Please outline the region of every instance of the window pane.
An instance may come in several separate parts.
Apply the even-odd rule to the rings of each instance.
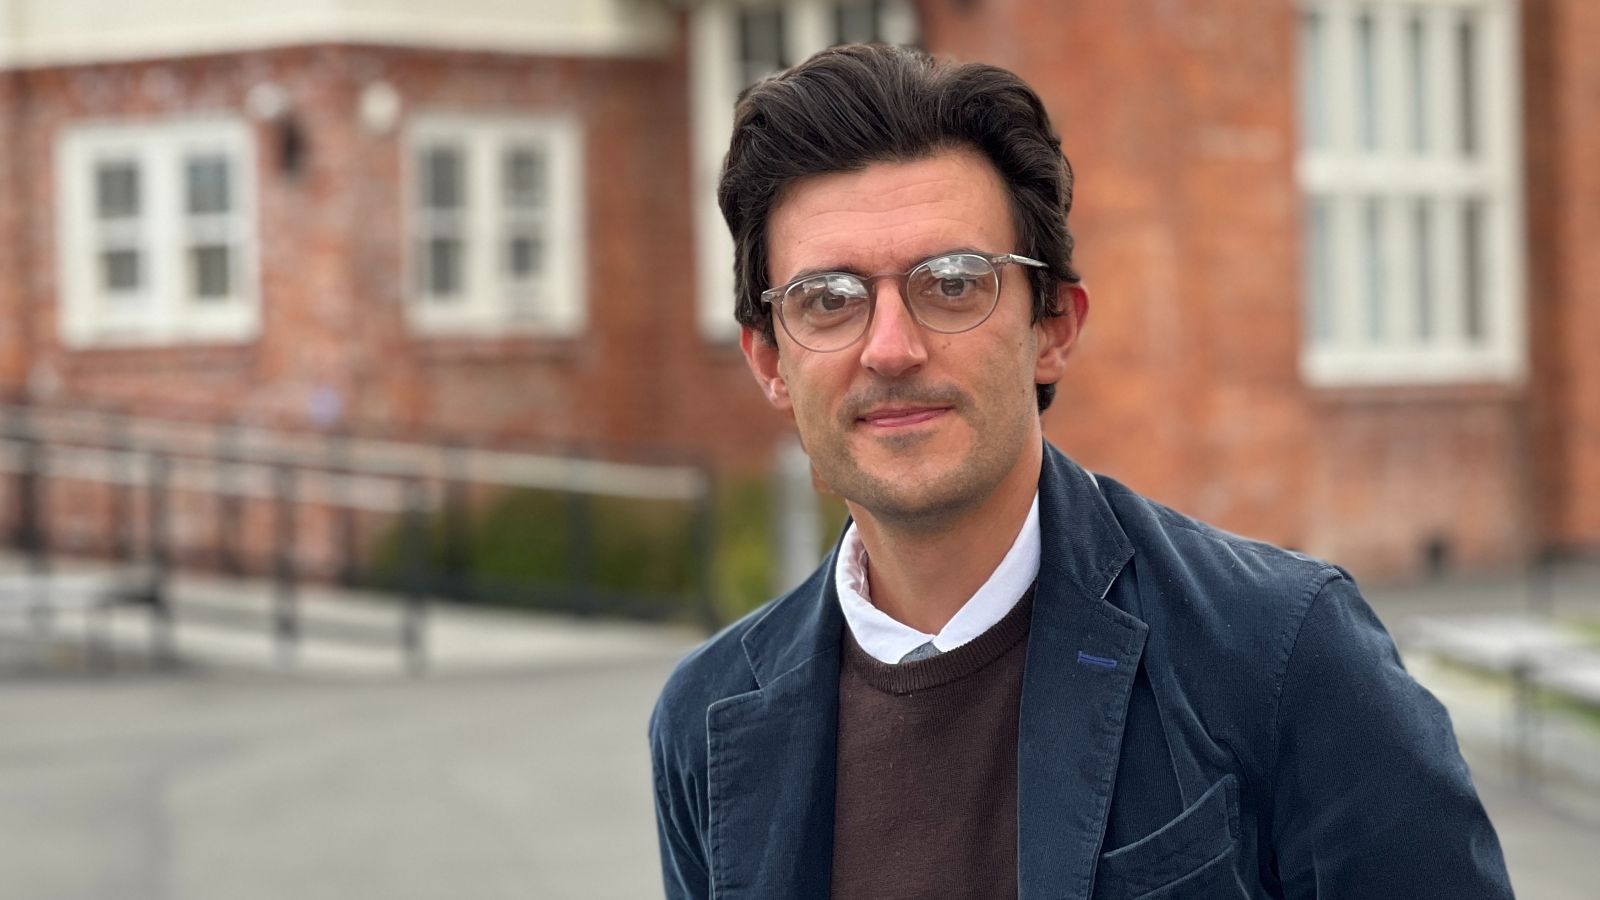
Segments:
[[[423,149],[421,171],[423,180],[422,193],[425,207],[437,210],[454,210],[464,207],[465,162],[464,155],[458,147],[436,146]]]
[[[1309,148],[1325,150],[1328,146],[1328,130],[1326,97],[1326,28],[1323,16],[1315,11],[1301,16],[1300,79],[1300,102],[1302,139]]]
[[[1331,282],[1332,268],[1330,205],[1326,199],[1317,198],[1310,202],[1306,218],[1307,294],[1309,301],[1309,320],[1310,332],[1314,343],[1323,344],[1331,342],[1334,337]]]
[[[1427,98],[1427,75],[1429,68],[1428,32],[1421,15],[1414,15],[1409,18],[1407,26],[1407,48],[1409,79],[1408,127],[1409,147],[1416,153],[1426,152],[1428,145],[1427,122],[1428,109]]]
[[[229,162],[225,156],[191,157],[186,164],[187,202],[188,211],[193,214],[206,214],[227,213],[231,208]]]
[[[137,164],[131,161],[101,162],[96,168],[95,181],[96,207],[98,218],[105,219],[135,218],[140,214],[141,198],[139,172]]]
[[[1300,139],[1296,177],[1306,210],[1302,219],[1304,316],[1302,353],[1309,379],[1330,384],[1497,377],[1522,349],[1509,344],[1503,329],[1519,321],[1525,299],[1501,288],[1519,286],[1524,274],[1503,247],[1513,229],[1499,191],[1524,163],[1493,144],[1495,122],[1516,120],[1515,102],[1489,79],[1515,60],[1515,16],[1504,17],[1499,3],[1476,0],[1297,0],[1288,8],[1295,11]]]
[[[881,0],[867,0],[867,2],[841,2],[835,8],[834,24],[835,28],[834,43],[873,42],[883,40],[879,29]]]
[[[232,259],[230,249],[227,245],[202,245],[191,248],[191,267],[193,283],[193,294],[196,299],[207,300],[226,298],[231,295],[231,275]]]
[[[462,241],[452,238],[434,238],[425,242],[424,250],[425,278],[426,294],[436,298],[454,297],[460,293],[462,285]]]
[[[914,0],[876,0],[875,5],[878,9],[876,26],[880,39],[886,42],[906,46],[917,46],[919,28],[917,7]]]
[[[1384,312],[1386,304],[1385,289],[1387,270],[1387,261],[1384,254],[1383,227],[1382,217],[1383,203],[1377,198],[1369,198],[1364,202],[1362,218],[1365,308],[1367,324],[1367,335],[1374,343],[1381,342],[1384,337]]]
[[[1485,256],[1486,248],[1484,240],[1484,201],[1474,198],[1466,202],[1462,221],[1464,255],[1463,259],[1464,329],[1469,341],[1480,342],[1485,336],[1484,287]]]
[[[1459,73],[1459,120],[1460,126],[1459,147],[1462,154],[1469,157],[1477,154],[1477,105],[1478,101],[1477,68],[1477,43],[1475,22],[1464,13],[1457,30]]]
[[[1416,304],[1416,327],[1418,337],[1424,341],[1431,339],[1434,332],[1433,312],[1434,306],[1434,283],[1432,247],[1433,220],[1431,203],[1426,197],[1413,200],[1412,213],[1412,250],[1414,261]]]
[[[1359,132],[1361,149],[1376,151],[1379,145],[1378,124],[1379,119],[1378,72],[1375,20],[1370,13],[1362,13],[1356,21],[1357,58],[1358,74]]]
[[[514,208],[535,209],[542,208],[546,200],[547,160],[541,148],[527,146],[513,148],[506,153],[504,179],[507,206]]]
[[[142,265],[141,254],[136,250],[112,250],[101,253],[101,267],[103,288],[108,293],[122,293],[138,291],[142,283]]]
[[[510,239],[507,246],[507,259],[508,273],[514,281],[525,281],[532,280],[542,271],[544,263],[544,242],[533,235],[517,235]]]
[[[785,48],[786,43],[783,8],[777,7],[762,9],[743,9],[738,13],[739,57],[742,67],[744,81],[748,84],[788,66]]]

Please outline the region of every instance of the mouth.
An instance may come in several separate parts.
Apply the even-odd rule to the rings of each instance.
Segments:
[[[885,430],[907,428],[935,420],[949,412],[950,407],[927,407],[917,406],[878,409],[866,413],[858,418],[858,422],[872,428]]]

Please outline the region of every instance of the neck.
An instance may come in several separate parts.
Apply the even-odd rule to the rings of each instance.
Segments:
[[[1017,539],[1035,496],[1042,462],[1042,445],[1035,441],[999,487],[978,504],[932,527],[877,518],[849,503],[868,557],[868,580],[873,605],[900,622],[925,633],[937,634],[993,573]]]

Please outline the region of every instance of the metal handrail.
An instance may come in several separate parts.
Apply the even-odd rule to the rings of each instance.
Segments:
[[[429,589],[427,515],[446,510],[447,559],[455,553],[469,498],[467,484],[561,492],[573,498],[574,521],[588,528],[587,504],[594,496],[690,502],[696,506],[696,547],[702,559],[701,613],[713,625],[709,583],[711,476],[706,467],[642,465],[587,459],[355,437],[339,433],[308,433],[232,424],[209,425],[117,413],[0,402],[0,475],[14,475],[18,484],[18,544],[36,555],[42,571],[49,537],[37,491],[46,479],[108,484],[118,509],[132,509],[132,493],[142,486],[149,492],[153,518],[147,533],[156,576],[149,597],[152,612],[171,619],[164,592],[169,549],[167,495],[174,490],[215,496],[224,506],[216,549],[225,569],[237,572],[239,500],[269,500],[277,510],[273,544],[274,630],[281,657],[291,660],[301,632],[295,586],[302,576],[295,563],[295,506],[317,504],[337,512],[337,539],[345,554],[341,577],[355,578],[356,511],[399,514],[404,544],[406,609],[400,639],[414,670],[423,668],[423,626]],[[122,526],[114,538],[121,555],[132,558],[131,531]],[[572,533],[574,559],[586,558],[586,534]],[[592,574],[578,565],[580,580]]]
[[[645,465],[541,454],[524,453],[267,429],[257,426],[228,425],[229,461],[312,470],[323,469],[370,475],[431,480],[462,480],[508,487],[564,491],[632,499],[695,501],[709,489],[710,478],[705,467]],[[0,437],[21,438],[16,421],[32,418],[29,428],[36,436],[43,427],[63,428],[69,433],[58,437],[57,443],[130,446],[176,458],[188,457],[217,458],[218,426],[105,412],[0,404]],[[105,437],[112,432],[121,436],[114,441]]]

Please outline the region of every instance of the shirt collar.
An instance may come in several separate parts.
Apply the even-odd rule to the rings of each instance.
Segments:
[[[847,626],[861,648],[876,660],[896,664],[913,649],[930,641],[943,652],[967,643],[1000,621],[1017,603],[1038,575],[1041,555],[1038,491],[1012,547],[983,585],[968,599],[937,635],[922,632],[890,617],[871,603],[867,572],[867,555],[855,523],[851,523],[843,536],[834,573],[836,590]]]

